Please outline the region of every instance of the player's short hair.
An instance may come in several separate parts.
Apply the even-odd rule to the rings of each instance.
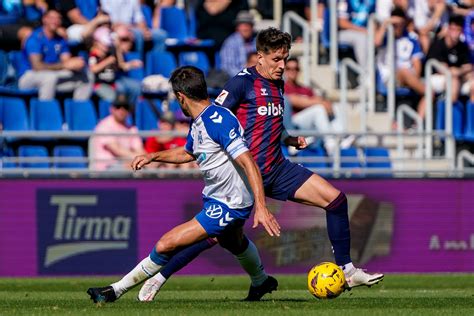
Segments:
[[[179,92],[191,99],[199,101],[208,99],[207,85],[205,79],[204,73],[199,69],[193,66],[183,66],[185,67],[180,67],[174,70],[169,81],[176,96],[178,92]]]
[[[256,45],[257,51],[267,54],[273,51],[280,50],[278,49],[284,48],[290,51],[291,45],[291,36],[288,32],[283,32],[275,28],[271,27],[261,31],[257,34],[256,41]]]

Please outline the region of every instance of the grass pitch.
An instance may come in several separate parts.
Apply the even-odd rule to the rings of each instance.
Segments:
[[[207,315],[250,315],[254,316],[269,315],[329,315],[334,316],[347,314],[352,315],[474,315],[474,274],[447,275],[387,275],[382,283],[371,288],[358,288],[344,293],[335,300],[317,300],[310,295],[306,288],[306,275],[277,275],[280,285],[278,291],[266,296],[262,302],[240,302],[247,294],[249,282],[246,276],[210,276],[198,277],[176,276],[169,281],[152,303],[140,303],[135,300],[138,288],[131,291],[115,303],[97,306],[92,303],[85,291],[92,286],[104,286],[116,279],[91,277],[75,278],[0,279],[0,315],[97,315]]]

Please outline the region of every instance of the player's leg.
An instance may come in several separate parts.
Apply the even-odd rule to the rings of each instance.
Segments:
[[[155,275],[146,281],[141,288],[138,295],[138,300],[143,301],[152,301],[161,288],[172,275],[182,269],[204,251],[213,247],[218,242],[213,238],[207,238],[191,245],[174,254],[167,264]]]
[[[369,286],[377,283],[383,278],[383,274],[369,274],[360,269],[356,269],[353,264],[350,255],[350,229],[349,224],[347,199],[344,193],[340,192],[324,179],[316,174],[313,174],[298,188],[291,199],[304,204],[317,206],[326,210],[327,227],[328,233],[334,252],[336,263],[343,269],[349,287],[353,287],[363,285]]]
[[[241,266],[247,273],[250,276],[251,284],[248,295],[245,299],[247,301],[259,301],[266,293],[270,293],[277,289],[278,284],[277,280],[265,272],[261,259],[255,244],[244,235],[242,226],[226,231],[226,232],[218,237],[219,244],[233,254]]]
[[[103,288],[90,288],[87,292],[91,297],[94,302],[112,302],[132,288],[143,281],[151,277],[158,272],[161,267],[167,263],[175,250],[206,238],[208,233],[194,217],[193,219],[172,229],[160,238],[148,257],[144,258],[141,262],[119,281]]]

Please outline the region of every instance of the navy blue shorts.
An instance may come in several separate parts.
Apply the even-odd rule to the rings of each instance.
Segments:
[[[202,209],[195,217],[210,237],[220,236],[225,231],[243,226],[246,219],[248,219],[253,208],[253,205],[242,209],[232,209],[223,203],[213,199],[204,197],[203,200],[204,204]]]
[[[266,196],[275,199],[285,201],[289,199],[292,200],[296,192],[311,176],[313,172],[298,164],[290,162],[289,160],[285,159],[282,163],[274,168],[268,173],[262,176]]]

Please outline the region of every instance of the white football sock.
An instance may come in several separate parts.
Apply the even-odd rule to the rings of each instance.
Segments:
[[[132,270],[119,281],[115,283],[111,284],[117,297],[118,298],[126,292],[141,282],[149,278],[159,271],[161,267],[152,261],[149,256],[144,259]]]
[[[156,275],[151,278],[155,283],[155,287],[156,286],[159,291],[163,285],[164,285],[167,280],[161,273],[157,273]]]
[[[351,275],[353,271],[355,268],[355,267],[352,262],[346,264],[342,266],[339,267],[343,270],[343,271],[345,275],[346,276],[347,276]]]
[[[240,254],[235,256],[238,260],[243,269],[248,273],[251,279],[252,286],[258,286],[262,284],[268,277],[264,269],[257,249],[253,242],[249,240],[249,244],[247,248],[244,252]]]

